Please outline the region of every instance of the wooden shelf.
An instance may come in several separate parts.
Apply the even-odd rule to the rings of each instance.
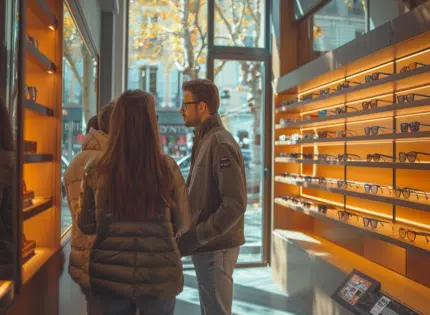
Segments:
[[[317,211],[313,210],[304,209],[303,207],[292,205],[288,203],[281,198],[275,198],[275,203],[279,205],[288,209],[308,215],[320,219],[326,220],[337,224],[343,227],[348,226],[361,233],[366,235],[370,235],[378,238],[393,244],[399,246],[409,249],[418,251],[422,254],[430,257],[430,244],[420,245],[419,243],[413,242],[406,240],[401,239],[396,231],[384,229],[373,229],[364,227],[362,224],[355,224],[351,221],[340,220],[336,217],[331,216],[330,213],[335,211],[328,210],[328,214],[323,214]],[[403,226],[399,226],[390,222],[391,227],[395,229]],[[306,199],[318,204],[322,204],[320,202],[307,198]],[[373,218],[374,216],[370,216],[366,214],[366,218],[367,217]],[[382,218],[375,217],[375,218],[380,219]]]
[[[24,164],[25,163],[40,163],[49,162],[53,162],[53,155],[51,154],[25,154]]]
[[[359,121],[364,116],[374,116],[380,114],[387,113],[386,117],[391,117],[393,112],[397,115],[407,114],[411,112],[411,109],[418,109],[422,107],[430,106],[430,99],[424,99],[418,101],[403,103],[393,104],[391,105],[364,110],[354,111],[343,114],[318,117],[318,118],[306,121],[301,121],[283,126],[281,125],[276,125],[274,129],[296,129],[300,127],[311,127],[324,126],[328,122],[332,124],[343,122],[352,122]]]
[[[276,109],[276,113],[298,112],[302,110],[309,105],[312,105],[318,102],[325,102],[336,97],[342,96],[367,89],[377,87],[386,84],[408,79],[425,73],[430,72],[430,65],[420,67],[412,71],[410,71],[394,74],[378,80],[367,83],[362,84],[335,92],[325,96],[320,96],[314,99],[285,106],[282,106]]]
[[[53,204],[53,198],[35,198],[33,201],[33,206],[26,208],[23,209],[23,219],[24,221],[29,219],[40,213],[52,208]]]
[[[282,239],[303,251],[306,256],[310,255],[314,260],[321,260],[335,267],[336,270],[340,270],[345,273],[345,278],[354,268],[381,282],[382,284],[382,291],[407,305],[414,306],[412,307],[423,314],[429,314],[428,302],[430,295],[430,289],[414,281],[394,272],[363,257],[330,242],[312,233],[305,231],[274,230],[273,235]],[[316,254],[321,253],[321,255]]]
[[[275,146],[296,145],[308,144],[323,143],[341,143],[357,141],[389,140],[411,139],[426,138],[430,138],[430,131],[423,132],[419,132],[411,133],[412,132],[404,133],[395,133],[366,136],[356,136],[340,138],[329,138],[315,139],[295,141],[275,141]]]
[[[356,161],[347,161],[329,160],[301,159],[292,159],[281,157],[276,157],[275,159],[275,163],[297,164],[311,164],[320,165],[343,166],[360,167],[381,168],[418,170],[430,170],[430,163],[420,162],[411,163],[391,162],[378,162]]]
[[[351,189],[341,189],[334,187],[330,187],[328,186],[302,182],[295,182],[284,179],[276,175],[275,180],[277,182],[295,186],[301,186],[306,188],[322,190],[325,191],[352,197],[364,199],[372,201],[386,203],[408,208],[410,208],[426,212],[430,212],[430,204],[426,204],[393,197],[389,197],[381,195],[354,191]]]
[[[29,0],[31,1],[27,1],[27,6],[38,18],[44,25],[45,23],[47,27],[52,26],[56,29],[58,25],[57,19],[56,18],[54,14],[48,6],[45,1],[46,0]]]
[[[42,115],[49,116],[51,117],[54,116],[54,111],[51,109],[34,101],[30,100],[25,100],[25,108]]]
[[[48,260],[52,257],[55,252],[55,250],[50,248],[42,247],[36,247],[35,251],[35,255],[22,265],[22,283],[25,284],[35,275]]]
[[[27,51],[27,55],[29,59],[35,63],[43,70],[49,72],[55,72],[56,67],[54,63],[41,52],[27,42],[26,41],[25,46]]]
[[[12,304],[14,296],[14,282],[12,281],[6,281],[0,280],[0,312],[1,314],[5,313],[9,306]]]

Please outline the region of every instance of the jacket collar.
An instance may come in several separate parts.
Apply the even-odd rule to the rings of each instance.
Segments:
[[[90,128],[89,133],[84,136],[82,144],[82,150],[102,150],[102,151],[106,150],[108,141],[108,137],[103,131],[97,130]]]
[[[202,122],[199,126],[195,128],[194,132],[197,139],[200,140],[211,130],[215,128],[224,128],[220,117],[219,114],[214,114],[216,115],[213,115],[208,119]]]

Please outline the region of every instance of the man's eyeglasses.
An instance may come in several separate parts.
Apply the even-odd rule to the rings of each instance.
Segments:
[[[196,104],[198,104],[203,101],[193,101],[191,102],[183,102],[182,105],[181,110],[185,110],[187,109],[187,105]]]
[[[430,156],[430,154],[428,153],[413,151],[409,151],[411,152],[399,152],[399,158],[400,162],[406,162],[406,158],[409,162],[414,163],[417,159],[419,163],[418,154]]]

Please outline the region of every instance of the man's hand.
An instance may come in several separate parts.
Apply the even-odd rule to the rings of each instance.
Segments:
[[[180,237],[178,243],[179,250],[180,252],[182,257],[184,256],[188,256],[194,253],[196,249],[200,247],[201,245],[199,242],[195,231],[189,231],[181,236]]]

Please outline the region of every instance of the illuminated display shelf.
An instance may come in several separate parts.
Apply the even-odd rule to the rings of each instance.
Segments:
[[[22,283],[25,284],[29,281],[46,262],[54,255],[55,251],[55,250],[51,248],[41,247],[36,247],[35,251],[35,255],[28,260],[27,262],[22,265]]]
[[[23,220],[27,220],[31,218],[40,213],[50,209],[53,205],[53,198],[35,198],[33,201],[33,206],[29,207],[23,209]]]
[[[53,73],[56,69],[56,67],[54,63],[40,51],[31,45],[30,45],[27,41],[25,46],[27,51],[27,55],[28,59],[37,64],[42,70]]]
[[[328,103],[327,101],[334,99],[340,96],[353,95],[354,92],[369,90],[369,96],[371,94],[369,89],[378,87],[379,89],[383,85],[387,85],[387,89],[392,89],[392,83],[400,81],[404,81],[408,84],[412,84],[417,85],[416,83],[409,83],[411,77],[416,77],[419,75],[428,74],[430,71],[430,65],[425,65],[427,66],[419,67],[412,71],[408,71],[391,75],[372,82],[362,84],[338,91],[337,91],[325,96],[320,96],[310,100],[295,103],[290,105],[282,106],[276,109],[276,113],[291,113],[303,111],[305,108],[309,108],[311,104],[312,105]],[[423,79],[424,83],[427,78]],[[306,94],[306,91],[301,93]],[[347,80],[346,76],[344,80]],[[352,99],[347,101],[353,101]]]
[[[53,160],[53,154],[25,154],[24,162],[27,163],[39,163],[52,162]]]
[[[276,157],[275,160],[276,163],[282,163],[291,164],[298,163],[302,164],[319,165],[344,166],[359,167],[382,168],[390,168],[416,170],[430,170],[430,162],[400,163],[402,162],[381,162],[353,161],[349,161],[327,160],[305,159],[293,159],[282,157]]]
[[[363,110],[361,108],[361,104],[357,104],[360,106],[353,105],[353,107],[361,109],[359,111],[352,111],[344,114],[324,116],[305,121],[301,121],[283,126],[279,124],[275,125],[275,129],[295,129],[303,127],[313,127],[324,126],[328,121],[332,124],[345,122],[354,122],[359,121],[362,119],[377,116],[377,118],[384,117],[392,117],[393,110],[396,115],[409,114],[412,109],[420,109],[423,107],[430,106],[430,99],[423,99],[418,101],[410,102],[400,103]],[[338,107],[342,107],[341,103]]]
[[[366,228],[363,224],[360,218],[356,224],[354,224],[354,219],[346,220],[338,219],[337,215],[335,210],[328,210],[327,214],[323,214],[315,210],[306,209],[300,206],[290,204],[281,198],[275,198],[275,204],[291,210],[305,214],[316,218],[330,221],[342,226],[352,227],[360,233],[373,236],[398,246],[406,247],[411,249],[420,251],[422,254],[430,257],[430,243],[426,243],[426,241],[419,241],[418,239],[414,242],[408,241],[410,240],[400,238],[398,234],[398,228],[404,227],[404,225],[398,224],[391,222],[386,218],[381,218],[356,211],[348,209],[345,210],[370,218],[373,218],[389,222],[384,224],[384,228],[379,228],[380,224],[378,224],[378,228],[374,229],[370,228]],[[321,204],[323,203],[307,198],[304,200],[308,200],[317,204]],[[336,208],[326,203],[325,204],[332,208]],[[344,210],[339,207],[335,207],[339,210]]]
[[[58,24],[58,22],[55,16],[55,15],[48,6],[45,1],[46,0],[32,0],[27,2],[29,10],[38,18],[41,23],[45,24],[50,27],[51,26],[55,29],[57,28]]]
[[[374,194],[354,191],[355,188],[347,189],[342,189],[325,185],[321,185],[303,182],[298,182],[286,180],[279,176],[275,176],[275,181],[281,183],[290,185],[299,186],[312,189],[316,189],[347,196],[359,198],[378,202],[387,203],[408,208],[410,208],[426,212],[430,212],[430,203],[424,204],[426,203],[415,202],[403,199],[393,197],[389,197],[379,194]]]
[[[412,132],[403,133],[370,135],[371,136],[356,136],[336,138],[330,138],[314,139],[294,141],[275,141],[275,146],[300,145],[304,144],[325,143],[341,143],[359,141],[385,140],[394,140],[409,139],[428,138],[430,141],[430,131],[425,131],[423,132],[416,132],[412,133]]]
[[[54,115],[54,111],[51,109],[43,105],[31,100],[25,100],[25,108],[42,115],[47,116],[53,117]]]

